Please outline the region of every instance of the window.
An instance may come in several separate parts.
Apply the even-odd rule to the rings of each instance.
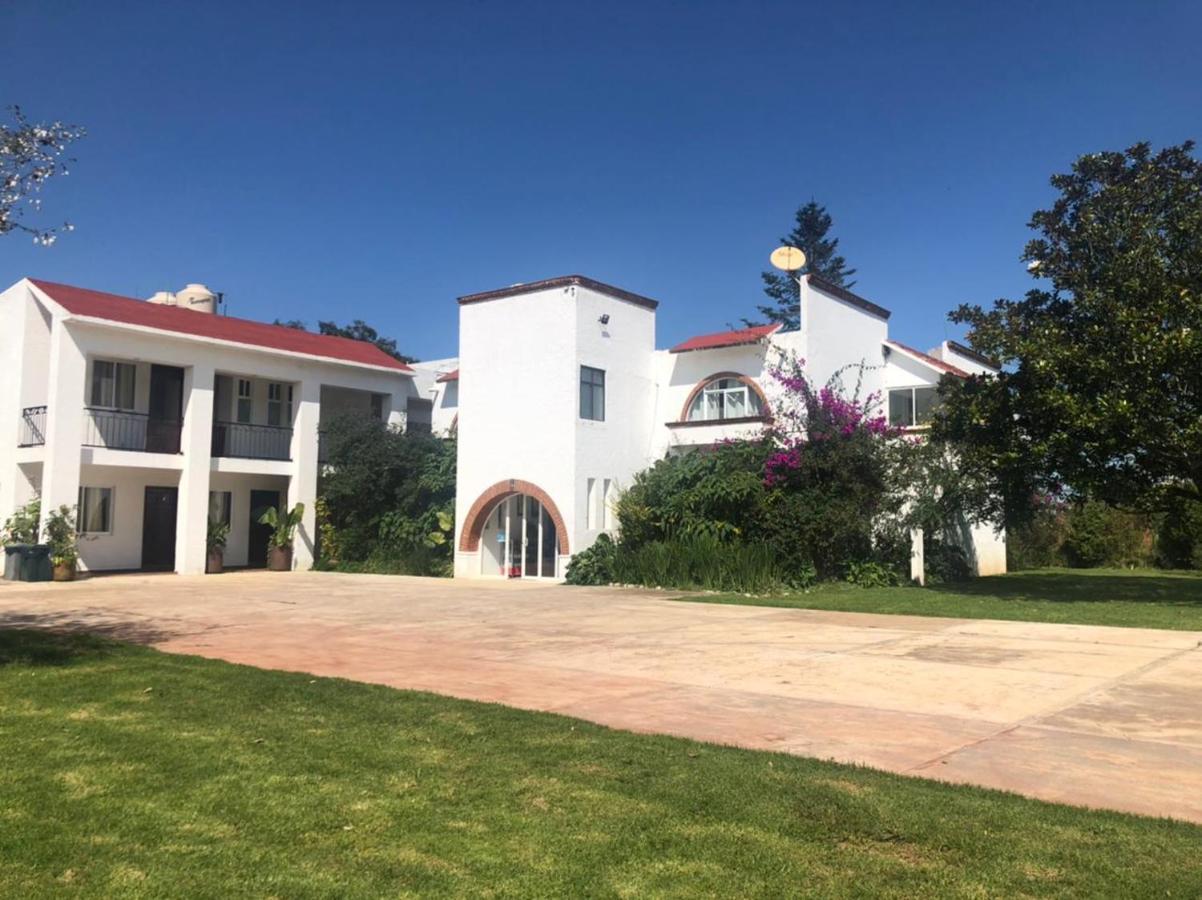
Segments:
[[[247,424],[251,422],[252,412],[252,384],[250,380],[246,379],[238,379],[238,385],[236,419],[238,423]]]
[[[103,360],[93,360],[92,372],[91,405],[95,407],[124,410],[133,410],[135,406],[135,389],[136,365],[129,363],[121,363]]]
[[[586,528],[591,530],[597,527],[596,520],[596,509],[597,505],[596,492],[596,481],[593,477],[586,479]]]
[[[211,524],[223,524],[227,526],[231,525],[232,499],[232,493],[228,491],[210,491],[209,496],[209,510],[208,519]]]
[[[763,412],[762,400],[758,392],[739,379],[732,377],[719,377],[706,384],[693,400],[687,414],[687,421],[712,421],[762,416]]]
[[[385,397],[381,394],[372,394],[370,399],[371,405],[371,416],[373,420],[380,422],[384,422],[384,403]]]
[[[601,511],[601,528],[606,531],[611,531],[614,527],[614,516],[613,505],[616,500],[613,483],[610,479],[604,479],[601,497],[602,508]]]
[[[285,386],[279,383],[268,383],[267,421],[269,425],[277,427],[291,427],[293,390],[291,385]]]
[[[933,386],[895,389],[889,391],[888,406],[888,417],[890,426],[907,427],[924,426],[929,424],[933,410],[938,406],[939,401],[937,388]]]
[[[587,366],[580,366],[580,418],[598,421],[605,421],[605,371]]]
[[[81,487],[79,492],[77,530],[81,534],[110,534],[112,529],[113,488]]]

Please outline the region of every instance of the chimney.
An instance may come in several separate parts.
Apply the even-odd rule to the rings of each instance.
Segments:
[[[157,292],[147,301],[154,304],[170,306],[211,314],[217,311],[218,296],[203,284],[191,283],[177,293],[162,291]]]

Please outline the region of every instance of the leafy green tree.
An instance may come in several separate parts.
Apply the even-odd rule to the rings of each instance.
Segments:
[[[390,356],[402,362],[409,363],[417,362],[416,358],[408,356],[400,352],[395,339],[383,337],[372,327],[362,320],[358,319],[342,327],[333,321],[318,321],[318,330],[320,334],[347,338],[371,343]],[[282,320],[277,318],[273,324],[304,331],[308,330],[307,322],[298,319]]]
[[[19,107],[13,105],[9,110],[12,121],[0,123],[0,236],[21,230],[45,247],[55,242],[60,228],[33,227],[21,221],[27,210],[40,211],[40,193],[45,184],[54,177],[68,175],[68,160],[64,155],[68,146],[85,135],[84,129],[59,122],[47,123],[34,123],[27,120]],[[60,229],[69,232],[74,227],[65,222]]]
[[[963,464],[988,475],[992,481],[986,511],[1015,524],[1029,516],[1032,496],[1071,492],[1118,505],[1162,509],[1178,498],[1197,500],[1202,493],[1202,166],[1193,154],[1192,141],[1155,152],[1144,142],[1122,152],[1093,153],[1079,158],[1068,172],[1050,179],[1059,196],[1049,209],[1035,212],[1029,224],[1039,235],[1027,244],[1022,258],[1040,285],[1020,300],[998,299],[989,310],[966,303],[950,314],[951,321],[967,324],[973,348],[1000,361],[1004,370],[996,377],[945,383],[943,412],[934,425],[936,436],[956,443]]]
[[[347,413],[330,422],[325,429],[327,463],[319,487],[324,539],[332,538],[341,561],[416,562],[408,570],[412,574],[447,574],[452,558],[456,461],[456,441],[413,432],[403,432],[361,415]]]
[[[811,199],[796,211],[794,227],[790,233],[781,239],[782,244],[800,249],[806,254],[807,263],[796,275],[813,273],[834,284],[848,288],[856,283],[849,280],[856,270],[848,268],[845,258],[838,253],[839,239],[828,236],[833,223],[830,215],[824,206]],[[775,271],[763,271],[764,292],[772,302],[757,307],[761,316],[771,323],[780,323],[787,328],[795,328],[799,326],[798,289],[794,274]],[[744,320],[746,324],[757,324],[749,320]]]

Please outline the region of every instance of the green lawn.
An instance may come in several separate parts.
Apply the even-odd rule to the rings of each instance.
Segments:
[[[982,790],[954,787],[797,758],[612,731],[571,719],[303,675],[261,671],[82,637],[9,630],[0,638],[0,897],[126,897],[637,896],[1197,896],[1202,893],[1202,829],[1190,825],[1061,807]]]
[[[822,585],[810,591],[758,597],[730,594],[696,595],[683,598],[691,601],[877,613],[976,618],[1190,630],[1202,630],[1202,573],[1107,569],[1085,570],[1049,569],[988,577],[957,584],[927,587],[859,588],[844,584]]]

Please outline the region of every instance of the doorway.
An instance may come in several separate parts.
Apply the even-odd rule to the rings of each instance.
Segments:
[[[272,528],[259,523],[259,519],[268,508],[280,509],[280,491],[251,490],[248,538],[247,568],[266,568],[268,552]]]
[[[176,532],[178,493],[177,487],[158,487],[146,486],[144,494],[143,531],[142,542],[142,571],[175,571]]]
[[[542,503],[532,495],[516,494],[502,499],[490,514],[482,535],[483,552],[481,556],[483,573],[515,578],[558,578],[558,534],[554,520]]]
[[[160,453],[179,453],[182,416],[184,373],[182,368],[153,364],[151,368],[149,402],[146,439],[146,451]]]

